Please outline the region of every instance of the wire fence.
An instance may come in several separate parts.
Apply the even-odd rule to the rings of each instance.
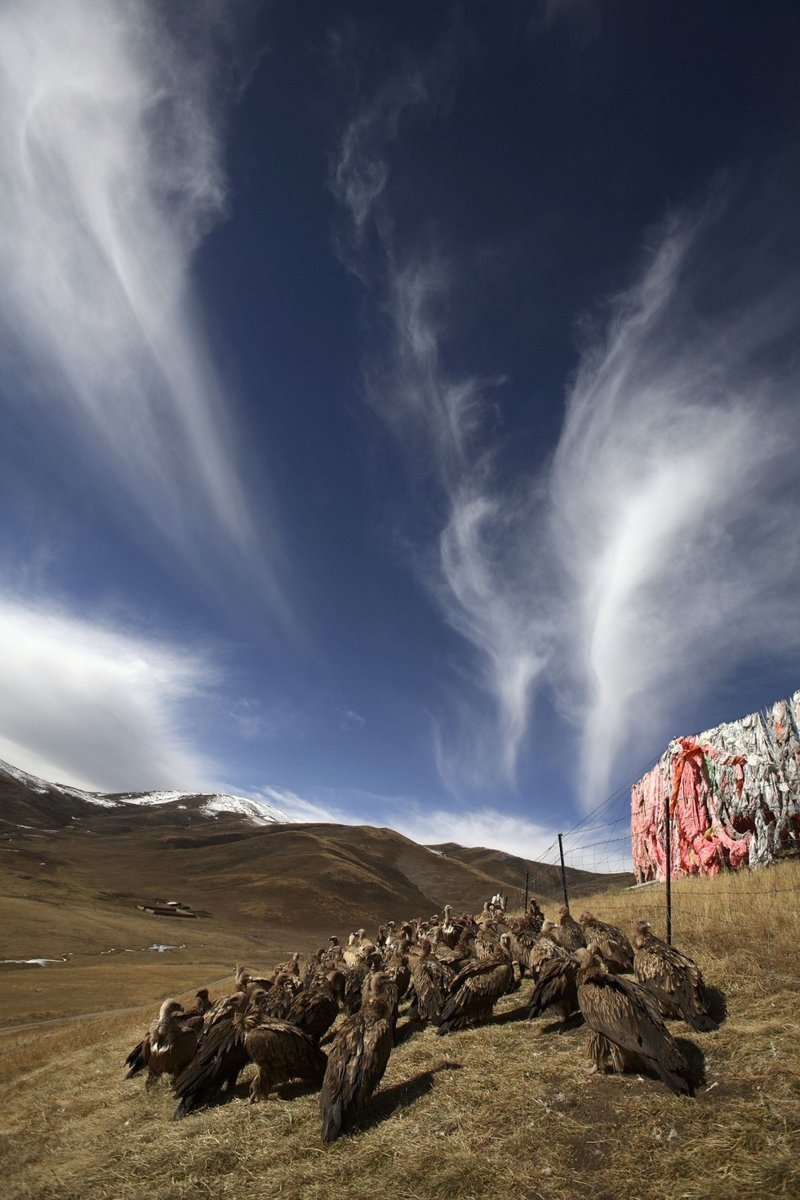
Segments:
[[[730,907],[740,919],[748,905],[772,895],[798,895],[797,887],[776,886],[781,876],[766,881],[762,874],[731,872],[728,879],[714,879],[712,901],[705,876],[694,876],[676,881],[669,876],[671,820],[664,819],[664,859],[667,865],[666,879],[637,882],[633,862],[630,813],[632,780],[618,789],[574,826],[558,834],[554,842],[541,854],[539,862],[530,864],[516,898],[519,908],[527,907],[529,896],[549,905],[566,905],[576,917],[588,910],[601,919],[641,918],[650,921],[656,933],[672,942],[673,918],[677,919],[684,934],[696,919],[707,918],[711,903],[722,917],[722,908]],[[598,912],[592,910],[591,898],[603,894]],[[656,758],[642,769],[642,775],[654,765]]]

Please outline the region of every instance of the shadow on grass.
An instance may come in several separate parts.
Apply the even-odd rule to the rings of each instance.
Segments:
[[[675,1038],[677,1043],[688,1065],[688,1079],[694,1091],[706,1083],[705,1058],[702,1050],[695,1042],[684,1038]]]
[[[581,1028],[585,1023],[581,1010],[577,1010],[564,1020],[553,1020],[541,1026],[543,1033],[566,1033]]]
[[[410,1039],[414,1034],[423,1030],[426,1025],[417,1018],[409,1017],[402,1025],[398,1025],[395,1031],[394,1042],[395,1046],[401,1045]]]
[[[727,1001],[725,993],[715,986],[704,983],[703,987],[704,997],[708,1013],[718,1024],[722,1024],[728,1016]]]
[[[527,1019],[530,1011],[530,1004],[526,1004],[495,1015],[490,1023],[493,1025],[501,1025],[512,1022]]]
[[[431,1069],[421,1072],[409,1079],[381,1090],[369,1103],[367,1109],[354,1123],[349,1131],[353,1133],[367,1129],[385,1120],[399,1109],[410,1106],[433,1089],[436,1075],[441,1071],[460,1070],[461,1064],[453,1062],[443,1062]]]

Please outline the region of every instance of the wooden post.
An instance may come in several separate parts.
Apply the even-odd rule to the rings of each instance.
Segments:
[[[666,938],[667,944],[672,945],[672,915],[671,892],[671,825],[670,798],[668,793],[666,800],[665,823],[665,854],[666,862],[665,873],[666,895]]]
[[[524,909],[524,913],[527,914],[528,904],[529,880],[529,869],[526,867],[525,884]]]
[[[561,869],[562,883],[565,906],[569,909],[569,903],[566,879],[562,835],[560,832],[558,836]]]

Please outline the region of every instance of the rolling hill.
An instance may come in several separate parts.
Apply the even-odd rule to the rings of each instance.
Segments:
[[[204,970],[228,970],[238,956],[265,966],[294,949],[313,950],[334,933],[343,939],[361,925],[371,932],[387,920],[430,915],[449,903],[457,910],[478,910],[495,892],[504,891],[517,904],[527,865],[532,871],[532,893],[558,898],[555,870],[488,849],[469,849],[453,844],[426,848],[385,827],[293,823],[284,814],[244,798],[176,793],[100,794],[52,784],[5,765],[0,766],[0,971],[7,996],[14,989],[12,975],[29,977],[31,961],[48,960],[49,971],[82,970],[97,1007],[119,992],[121,955],[125,962],[125,996],[137,994],[135,963],[168,954],[171,967],[204,964]],[[610,879],[585,874],[584,893]],[[26,983],[19,978],[20,1011],[29,1003]],[[168,910],[170,900],[185,908]]]

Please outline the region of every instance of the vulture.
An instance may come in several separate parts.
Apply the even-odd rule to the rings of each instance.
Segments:
[[[476,960],[475,945],[475,934],[472,928],[465,926],[456,945],[452,950],[440,944],[435,934],[432,940],[438,960],[451,967],[454,973],[458,973],[465,967]]]
[[[360,1010],[345,1020],[338,1031],[331,1047],[320,1096],[323,1141],[332,1142],[352,1124],[360,1111],[377,1087],[386,1069],[393,1043],[398,998],[396,986],[382,971],[370,973],[364,984],[364,992]]]
[[[408,956],[408,949],[409,945],[404,939],[396,949],[389,951],[384,958],[383,970],[396,984],[398,991],[398,996],[402,999],[409,987],[411,980],[411,973]]]
[[[415,1005],[417,1018],[424,1023],[438,1024],[446,999],[449,985],[455,974],[452,968],[439,960],[432,954],[432,944],[426,937],[421,944],[421,953],[412,973],[412,979],[416,1001]]]
[[[275,1086],[295,1078],[321,1084],[327,1067],[327,1058],[310,1035],[291,1023],[262,1017],[258,1011],[249,1012],[245,1009],[243,1014],[244,1036],[244,1048],[249,1060],[255,1063],[258,1069],[250,1085],[249,1102],[253,1104],[266,1097]]]
[[[162,1004],[160,1013],[150,1027],[141,1042],[137,1043],[124,1062],[128,1069],[125,1078],[131,1079],[147,1066],[149,1061],[151,1040],[158,1037],[158,1026],[167,1013],[167,1004],[173,1004],[172,1014],[181,1012],[181,1024],[186,1025],[199,1035],[205,1014],[211,1007],[208,988],[200,988],[196,995],[197,1007],[185,1014],[184,1007],[171,997]],[[155,1074],[163,1074],[163,1071]]]
[[[587,941],[594,945],[610,969],[620,972],[631,972],[634,966],[634,951],[628,938],[618,927],[603,922],[593,917],[589,911],[580,916],[580,923]]]
[[[531,999],[529,1018],[532,1019],[542,1014],[546,1009],[553,1007],[564,1023],[579,1009],[577,990],[578,961],[574,955],[567,955],[562,949],[559,954],[542,965]]]
[[[563,948],[569,952],[573,952],[579,948],[586,946],[586,940],[581,926],[572,918],[566,905],[562,905],[559,910],[560,922],[558,926],[558,939]]]
[[[269,990],[264,989],[265,993],[261,1001],[265,1011],[270,1017],[281,1020],[287,1019],[290,1009],[301,986],[299,978],[291,974],[280,971],[275,975],[273,984]],[[259,982],[253,979],[252,983],[256,984]]]
[[[339,971],[332,971],[295,996],[287,1013],[286,1020],[307,1034],[318,1044],[338,1017],[339,1008],[344,1002],[345,976]]]
[[[232,1090],[241,1071],[250,1060],[244,1045],[244,1027],[240,1013],[246,1001],[258,1008],[266,993],[259,989],[249,989],[235,993],[226,999],[212,1022],[205,1027],[194,1057],[174,1078],[173,1089],[180,1100],[173,1119],[178,1120],[216,1100],[223,1092]]]
[[[664,942],[652,933],[649,922],[639,919],[636,924],[634,965],[637,981],[655,997],[665,1017],[680,1017],[698,1032],[710,1032],[720,1027],[707,1011],[707,999],[700,969],[692,958]]]
[[[579,965],[577,976],[577,996],[584,1019],[591,1030],[590,1055],[595,1073],[610,1068],[618,1072],[651,1068],[673,1092],[691,1095],[693,1091],[688,1065],[679,1047],[665,1026],[652,995],[636,983],[609,973],[592,947],[579,949],[574,953]]]
[[[557,934],[557,928],[552,921],[545,921],[539,937],[527,954],[526,965],[532,977],[536,980],[540,979],[543,968],[551,961],[567,957],[567,951],[553,938],[554,930]]]
[[[493,955],[469,964],[451,980],[446,1001],[441,1010],[437,1034],[441,1036],[470,1024],[484,1022],[490,1019],[495,1001],[515,988],[514,971],[509,948],[509,935],[502,934],[501,944]]]
[[[250,1089],[251,1104],[266,1096],[275,1085],[297,1077],[321,1082],[327,1060],[311,1037],[297,1026],[268,1016],[265,1004],[267,994],[261,989],[251,987],[229,997],[225,1004],[225,1011],[210,1028],[206,1029],[193,1059],[175,1078],[173,1088],[180,1101],[173,1118],[177,1120],[213,1102],[224,1092],[232,1089],[242,1069],[251,1061],[259,1067]]]
[[[145,1087],[148,1091],[162,1074],[175,1074],[183,1069],[194,1057],[198,1042],[198,1035],[203,1025],[202,1013],[184,1013],[182,1005],[175,999],[169,998],[162,1005],[157,1019],[153,1023],[143,1039],[134,1049],[125,1061],[129,1069],[125,1078],[132,1078],[146,1067],[148,1072]]]
[[[475,955],[480,959],[493,957],[497,952],[500,945],[501,936],[497,922],[493,919],[489,921],[481,921],[474,945]]]

